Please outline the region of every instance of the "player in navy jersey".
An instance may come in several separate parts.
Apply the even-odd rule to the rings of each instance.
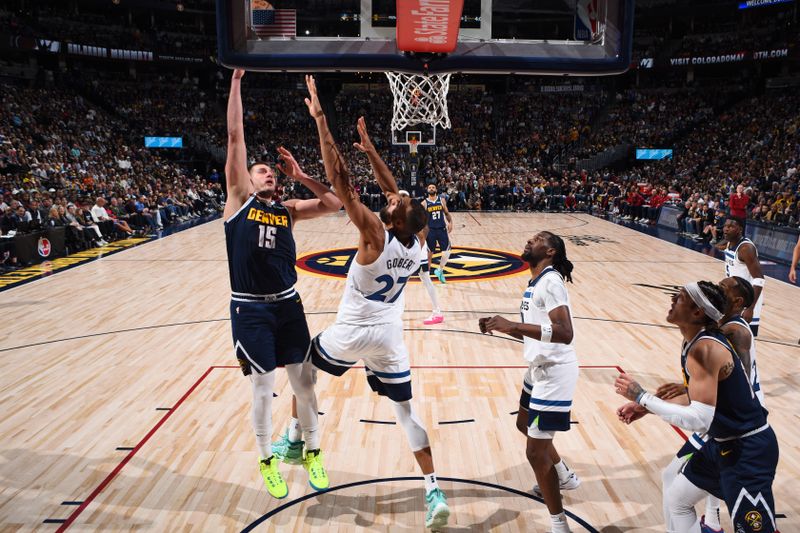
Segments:
[[[617,410],[618,417],[627,423],[640,419],[649,412],[657,414],[667,422],[700,434],[707,433],[709,438],[699,451],[695,452],[669,487],[670,493],[686,501],[666,502],[667,532],[701,533],[703,526],[695,514],[696,487],[725,500],[736,533],[770,533],[776,531],[772,486],[778,459],[778,446],[776,437],[766,420],[766,412],[752,388],[747,372],[735,349],[717,327],[728,308],[726,294],[722,287],[709,282],[687,284],[674,298],[666,320],[678,326],[684,339],[680,362],[687,394],[667,401],[648,393],[629,375],[620,375],[615,382],[616,392],[632,401]]]
[[[244,134],[241,89],[242,69],[233,72],[227,112],[228,148],[226,165],[227,199],[224,212],[226,241],[232,293],[230,309],[235,354],[245,376],[249,376],[253,390],[252,420],[260,455],[259,466],[264,482],[272,496],[283,499],[289,493],[271,449],[272,419],[271,409],[276,367],[285,366],[296,399],[296,407],[305,438],[306,450],[303,461],[313,488],[320,490],[329,486],[320,451],[316,401],[311,368],[302,364],[311,341],[300,296],[294,287],[297,277],[295,268],[296,252],[292,228],[297,221],[317,217],[338,211],[343,206],[334,193],[324,185],[305,174],[288,150],[279,147],[279,170],[311,190],[318,198],[309,200],[276,201],[278,181],[275,171],[266,163],[256,162],[248,169]]]
[[[758,375],[754,337],[749,325],[741,316],[742,312],[754,303],[754,290],[748,281],[740,277],[730,277],[722,280],[718,285],[724,290],[727,302],[725,315],[720,322],[720,329],[730,342],[743,364],[754,392],[763,406],[765,406],[763,392]],[[701,531],[705,533],[719,533],[723,531],[720,522],[720,500],[697,487],[677,486],[672,483],[691,456],[703,447],[708,439],[706,434],[693,433],[662,473],[662,484],[664,491],[664,513],[666,517],[673,513],[669,508],[670,504],[688,508],[705,498],[705,512],[700,521]],[[659,387],[655,396],[667,400],[687,394],[684,383],[668,383]]]
[[[451,246],[449,235],[452,231],[453,227],[452,217],[447,207],[447,203],[443,196],[438,194],[436,185],[431,184],[427,186],[427,196],[422,202],[428,213],[428,228],[427,243],[429,258],[429,263],[438,246],[441,253],[438,267],[434,272],[442,284],[446,283],[445,274],[445,267],[449,259],[451,251]]]

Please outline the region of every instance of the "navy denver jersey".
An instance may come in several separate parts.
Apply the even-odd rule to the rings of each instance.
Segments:
[[[689,350],[699,339],[710,339],[721,344],[729,351],[734,367],[733,371],[729,377],[718,382],[717,399],[713,420],[708,432],[710,437],[721,439],[738,436],[766,425],[766,411],[761,405],[753,390],[743,365],[740,359],[726,337],[720,332],[711,332],[703,330],[690,342],[685,344],[681,356],[681,363],[685,382],[687,386],[691,378],[686,367]]]
[[[441,199],[438,195],[433,201],[428,197],[425,198],[426,202],[426,207],[428,214],[428,225],[429,229],[446,229],[444,214],[444,211]]]
[[[293,287],[297,279],[296,266],[296,248],[291,226],[292,222],[288,208],[279,203],[261,201],[254,195],[247,200],[239,211],[225,223],[225,231],[231,288],[234,293],[243,293],[254,295],[277,294]]]

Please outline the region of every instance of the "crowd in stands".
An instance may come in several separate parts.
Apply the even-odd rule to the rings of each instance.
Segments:
[[[4,95],[0,119],[0,229],[3,237],[64,225],[67,249],[72,252],[127,236],[152,234],[166,226],[220,211],[223,200],[223,189],[206,179],[189,173],[184,165],[144,148],[140,135],[128,136],[128,127],[68,89],[31,88],[5,84],[0,87]]]
[[[800,96],[790,92],[746,96],[741,90],[627,90],[611,97],[602,90],[563,94],[520,93],[492,94],[462,86],[452,91],[449,100],[452,129],[438,132],[436,147],[422,147],[413,159],[405,146],[392,146],[389,130],[392,100],[387,86],[375,83],[368,88],[347,87],[322,102],[362,200],[377,210],[383,200],[365,157],[353,148],[356,118],[364,115],[374,142],[403,184],[416,168],[418,195],[426,183],[436,184],[454,210],[581,211],[654,224],[660,207],[668,202],[682,209],[681,230],[697,239],[714,240],[727,213],[733,209],[751,219],[793,227],[800,226],[797,164],[800,159]],[[213,88],[201,90],[195,80],[166,78],[141,81],[94,81],[80,94],[71,88],[33,88],[5,83],[0,122],[0,230],[5,235],[51,226],[67,226],[69,250],[77,250],[131,234],[151,234],[163,227],[222,209],[224,177],[215,171],[208,177],[188,170],[187,164],[142,146],[141,137],[148,134],[192,137],[225,153],[225,92]],[[301,88],[266,88],[259,77],[249,77],[244,84],[245,133],[250,158],[274,162],[278,145],[288,148],[309,175],[324,177],[316,129],[303,103]],[[589,156],[621,143],[641,147],[671,145],[674,159],[629,165],[628,170],[591,170],[555,164],[562,155]],[[288,179],[282,183],[284,197],[309,197],[309,191]]]

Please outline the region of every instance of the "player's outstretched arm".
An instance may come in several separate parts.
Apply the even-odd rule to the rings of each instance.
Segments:
[[[290,211],[294,221],[314,218],[338,211],[342,207],[342,203],[336,195],[327,186],[312,178],[304,172],[289,150],[279,146],[278,150],[281,163],[277,164],[278,169],[286,175],[297,181],[313,192],[317,198],[304,200],[287,200],[284,204]]]
[[[228,148],[225,168],[227,191],[227,198],[223,216],[226,220],[240,209],[244,203],[250,191],[250,177],[247,167],[246,148],[244,136],[243,117],[243,110],[241,96],[241,80],[244,75],[245,70],[235,69],[232,76],[227,111]]]
[[[358,260],[360,264],[370,264],[376,260],[384,246],[384,227],[380,221],[360,200],[359,196],[350,180],[349,171],[328,127],[326,118],[320,104],[313,76],[306,76],[306,82],[309,92],[309,97],[305,99],[309,112],[315,120],[320,138],[320,146],[327,178],[331,182],[349,217],[360,233]]]
[[[378,153],[368,134],[364,117],[359,117],[357,124],[357,128],[360,138],[360,143],[354,143],[354,147],[360,151],[366,154],[370,162],[374,174],[381,189],[388,198],[388,194],[399,194],[399,190],[397,186],[395,178],[391,171],[382,159]]]

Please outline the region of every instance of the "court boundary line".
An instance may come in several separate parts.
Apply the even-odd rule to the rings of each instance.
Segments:
[[[83,512],[97,497],[118,475],[125,466],[141,449],[215,369],[240,369],[240,365],[211,365],[205,371],[145,435],[92,491],[84,500],[74,500],[82,502],[64,521],[56,531],[56,533],[61,533],[67,530]],[[411,365],[410,369],[527,369],[529,365],[496,365],[492,366],[480,365]],[[618,365],[578,365],[582,369],[614,369],[621,373],[627,373]],[[675,426],[671,426],[683,439],[687,440],[686,434]],[[306,496],[312,497],[323,492],[317,492]],[[504,488],[503,490],[518,490],[516,489]],[[362,365],[352,368],[364,368]],[[474,482],[478,484],[483,482]]]

